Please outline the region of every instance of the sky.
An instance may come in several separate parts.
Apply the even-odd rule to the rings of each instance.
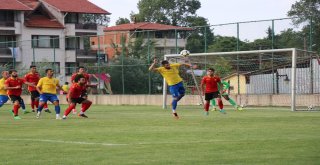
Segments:
[[[201,4],[201,8],[197,11],[197,15],[208,19],[209,25],[215,25],[227,23],[261,20],[275,19],[280,18],[287,18],[287,13],[291,7],[297,0],[222,0],[200,0]],[[129,18],[131,11],[138,13],[137,4],[139,0],[88,0],[111,13],[109,26],[114,26],[119,17],[125,18]],[[249,40],[249,41],[266,36],[266,32],[267,28],[272,26],[271,20],[266,22],[239,24],[239,35],[241,40]],[[232,36],[237,36],[237,24],[232,25],[222,26],[215,26],[211,27],[215,35]],[[276,34],[283,30],[290,28],[297,30],[299,28],[293,26],[290,20],[284,20],[280,21],[275,21],[274,24]]]

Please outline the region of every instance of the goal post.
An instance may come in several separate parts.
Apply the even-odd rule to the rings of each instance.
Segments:
[[[199,53],[191,53],[188,57],[193,66],[198,66],[195,70],[197,83],[192,79],[188,68],[180,68],[180,74],[184,81],[184,84],[187,92],[186,95],[197,95],[194,91],[196,84],[200,84],[201,79],[205,74],[207,68],[211,67],[215,69],[217,74],[224,80],[231,82],[229,91],[230,95],[236,99],[239,105],[258,106],[290,106],[292,111],[307,109],[311,104],[316,110],[320,105],[320,64],[318,64],[318,55],[314,52],[305,51],[294,48],[288,48],[284,49],[257,50],[245,51],[223,52]],[[178,54],[167,54],[163,58],[171,63],[182,63],[185,58]],[[163,108],[167,108],[167,84],[163,80]],[[185,101],[191,105],[197,105],[194,97],[187,97],[194,100]]]

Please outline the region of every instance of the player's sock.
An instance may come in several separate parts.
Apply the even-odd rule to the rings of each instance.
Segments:
[[[218,103],[220,110],[223,109],[223,104],[221,99],[218,99]]]
[[[40,101],[36,100],[34,102],[36,108],[40,107],[39,106],[39,102]]]
[[[64,116],[68,116],[68,115],[71,111],[71,110],[75,108],[75,105],[71,105],[65,110],[64,115]]]
[[[56,114],[60,114],[60,106],[58,104],[56,107],[55,105],[55,110]]]
[[[44,110],[48,109],[48,104],[46,102],[43,106],[43,109],[46,109]]]
[[[31,107],[33,111],[35,107],[35,100],[33,98],[31,101]]]
[[[39,105],[37,109],[37,112],[41,112],[44,106]]]
[[[82,103],[82,106],[81,111],[84,112],[91,106],[92,102],[87,102],[89,103]]]
[[[207,113],[209,110],[210,104],[211,103],[207,102],[206,101],[205,106],[204,108]]]
[[[236,103],[233,99],[229,98],[229,100],[228,100],[230,104],[236,108],[237,108],[237,104]]]
[[[24,112],[25,110],[25,104],[23,98],[20,103],[20,107],[21,107]]]
[[[174,98],[172,101],[172,109],[174,109],[175,110],[177,106],[177,100]]]
[[[20,105],[14,105],[13,108],[14,116],[18,116],[18,110],[20,107]]]

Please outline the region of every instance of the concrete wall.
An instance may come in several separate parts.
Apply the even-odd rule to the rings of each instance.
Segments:
[[[162,106],[162,95],[89,95],[89,99],[95,104],[104,105],[155,105]],[[252,105],[255,106],[291,106],[291,95],[286,95],[240,95],[236,96],[232,95],[231,97],[238,102],[238,104]],[[297,95],[297,106],[307,106],[311,104],[315,105],[320,106],[320,94],[315,95]],[[193,95],[186,95],[179,103],[179,105],[199,105],[200,101],[199,96]],[[59,95],[59,97],[61,104],[66,104],[65,95]],[[30,96],[22,96],[26,104],[30,104]],[[168,95],[168,101],[167,105],[170,105],[171,100],[171,96]],[[224,105],[229,105],[227,101],[223,100]]]

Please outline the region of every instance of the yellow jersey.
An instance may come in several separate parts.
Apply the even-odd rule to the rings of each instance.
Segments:
[[[0,95],[7,95],[7,90],[4,89],[4,84],[6,80],[3,78],[1,79],[0,80]]]
[[[168,85],[174,85],[182,81],[182,79],[179,74],[179,68],[181,64],[177,63],[173,64],[170,64],[170,69],[167,69],[163,67],[156,68],[156,69],[165,79]]]
[[[44,77],[40,79],[37,85],[37,86],[41,88],[41,91],[42,93],[55,94],[57,93],[57,87],[61,85],[59,85],[59,80],[55,78],[52,78]]]

